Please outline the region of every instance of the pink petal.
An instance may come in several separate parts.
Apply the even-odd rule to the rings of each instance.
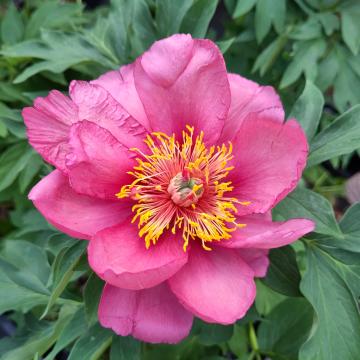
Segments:
[[[315,226],[313,221],[305,219],[293,219],[283,222],[275,222],[263,220],[256,216],[245,216],[240,218],[242,223],[246,224],[246,227],[237,229],[229,240],[220,241],[219,245],[230,248],[255,248],[268,249],[280,247],[291,243],[308,233],[314,230]]]
[[[294,120],[288,121],[284,124],[267,119],[259,119],[248,116],[244,121],[233,143],[235,157],[233,163],[235,169],[231,171],[229,177],[233,183],[234,189],[231,195],[242,201],[251,201],[250,206],[238,206],[238,216],[252,213],[264,213],[274,206],[296,187],[306,163],[308,151],[308,144],[304,133],[299,124]]]
[[[203,250],[199,245],[191,247],[188,263],[177,273],[169,280],[170,287],[183,305],[197,316],[205,321],[213,323],[230,324],[243,317],[253,302],[255,297],[256,290],[254,280],[254,271],[242,260],[237,251],[225,249],[220,247],[214,247],[212,251]]]
[[[238,253],[245,262],[253,269],[255,277],[263,277],[266,275],[270,262],[269,263],[268,253],[268,249],[244,248],[243,249],[239,249]]]
[[[91,241],[88,249],[89,259],[89,263],[93,270],[103,279],[107,282],[115,286],[128,289],[137,290],[152,287],[164,281],[176,273],[187,261],[188,253],[183,251],[182,246],[182,241],[178,241],[170,232],[164,233],[156,245],[151,245],[149,249],[146,249],[145,242],[138,234],[138,229],[135,224],[131,224],[130,219],[123,222],[123,224],[105,230],[98,233]]]
[[[70,85],[70,95],[75,104],[78,106],[79,115],[79,119],[91,121],[108,130],[120,142],[128,148],[139,147],[145,147],[143,141],[147,131],[140,123],[129,115],[122,107],[105,89],[98,85],[92,84],[85,81],[72,81]]]
[[[99,85],[108,91],[115,100],[135,119],[149,131],[150,131],[150,125],[135,86],[133,73],[134,69],[134,64],[130,64],[120,68],[119,70],[108,72],[91,82],[93,84]]]
[[[197,133],[204,131],[206,142],[213,144],[218,138],[227,116],[230,103],[230,93],[225,64],[219,49],[209,40],[192,39],[190,35],[174,35],[156,43],[136,61],[134,74],[135,85],[153,130],[163,132],[170,135],[175,132],[179,137],[187,125],[194,126]]]
[[[128,216],[131,208],[128,202],[123,202],[119,200],[113,201],[101,200],[78,194],[70,187],[67,177],[63,176],[60,171],[55,170],[39,182],[31,191],[28,198],[32,200],[35,206],[50,223],[63,232],[73,237],[85,239],[89,239],[98,231],[121,222],[124,218]]]
[[[251,113],[255,113],[257,118],[266,118],[283,123],[285,117],[284,110],[280,98],[272,86],[261,86],[254,82],[244,78],[236,74],[228,74],[231,94],[231,103],[228,116],[225,123],[219,142],[223,143],[232,140],[239,130],[244,119]]]
[[[103,327],[110,328],[119,335],[124,336],[131,335],[140,340],[152,343],[176,343],[182,340],[189,334],[192,324],[193,316],[181,306],[175,296],[169,289],[167,283],[163,283],[155,287],[148,289],[136,291],[123,289],[106,284],[101,299],[99,307],[99,321]]]
[[[104,128],[98,126],[94,123],[86,121],[82,121],[73,125],[71,129],[69,142],[70,148],[67,157],[66,165],[69,171],[69,178],[71,186],[76,192],[86,195],[114,200],[116,199],[115,194],[119,192],[123,184],[133,182],[127,172],[133,168],[135,162],[130,158],[133,154]]]
[[[24,119],[27,130],[27,135],[30,143],[39,154],[48,162],[61,170],[66,171],[65,164],[65,156],[67,152],[67,140],[70,126],[77,121],[77,110],[71,100],[58,91],[51,91],[47,97],[43,98],[37,98],[34,102],[34,106],[23,109],[22,115]]]

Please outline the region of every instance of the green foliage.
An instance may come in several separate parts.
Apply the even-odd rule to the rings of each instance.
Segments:
[[[22,8],[17,8],[12,1],[2,1],[0,5],[0,237],[0,313],[14,324],[15,333],[0,340],[0,360],[54,359],[67,353],[69,360],[211,359],[270,360],[358,360],[360,352],[360,321],[358,303],[360,292],[360,205],[354,205],[341,217],[344,210],[334,209],[334,203],[343,197],[344,177],[331,175],[327,170],[331,164],[335,172],[342,174],[349,160],[360,147],[360,6],[357,0],[113,0],[108,5],[87,11],[81,1],[27,0]],[[112,331],[99,327],[97,310],[104,283],[88,268],[86,256],[87,242],[75,240],[54,230],[33,207],[27,196],[32,186],[52,170],[27,143],[21,109],[32,104],[35,97],[45,95],[53,88],[66,92],[71,79],[92,79],[104,72],[131,62],[158,39],[179,32],[191,33],[194,37],[206,37],[216,41],[225,56],[228,69],[261,83],[277,87],[284,103],[288,119],[296,117],[309,139],[310,153],[304,176],[297,188],[274,208],[273,218],[278,221],[301,217],[312,219],[317,223],[315,231],[293,245],[270,251],[270,266],[265,278],[257,281],[257,299],[246,316],[233,325],[208,324],[196,319],[190,336],[178,345],[145,344],[131,338],[116,336]]]

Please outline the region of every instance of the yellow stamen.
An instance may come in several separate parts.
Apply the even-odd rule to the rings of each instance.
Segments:
[[[233,191],[233,183],[223,181],[234,168],[228,164],[233,158],[232,152],[233,148],[231,144],[207,148],[204,143],[204,134],[201,130],[194,140],[194,127],[186,125],[186,131],[182,132],[182,141],[177,141],[175,135],[169,136],[161,132],[155,132],[147,136],[144,141],[149,149],[149,154],[145,154],[137,148],[131,149],[140,156],[135,159],[137,164],[129,174],[134,177],[134,181],[130,184],[123,186],[116,196],[120,198],[130,197],[138,201],[131,210],[135,213],[132,222],[138,222],[139,236],[144,237],[146,248],[157,242],[166,229],[174,234],[181,229],[184,242],[183,248],[185,252],[191,239],[200,239],[203,249],[211,251],[207,243],[229,239],[234,231],[245,226],[236,222],[237,205],[247,206],[251,203],[247,201],[240,201],[234,197],[227,197],[227,193]]]

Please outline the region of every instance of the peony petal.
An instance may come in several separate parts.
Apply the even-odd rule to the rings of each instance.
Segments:
[[[221,143],[233,140],[240,128],[242,123],[247,116],[252,113],[256,113],[256,118],[265,118],[282,123],[285,118],[285,113],[280,98],[272,86],[261,86],[254,82],[244,78],[236,74],[228,74],[231,94],[231,103],[228,116],[225,123],[219,142]]]
[[[89,258],[89,263],[93,270],[103,279],[107,282],[115,286],[128,289],[137,290],[152,287],[164,281],[176,273],[187,261],[188,253],[183,251],[182,246],[182,241],[178,241],[170,232],[163,234],[159,241],[148,249],[146,249],[144,240],[138,236],[138,229],[136,225],[130,223],[130,219],[123,222],[123,224],[105,230],[98,233],[90,243],[88,250]]]
[[[241,201],[251,201],[249,206],[238,206],[238,215],[242,215],[254,213],[264,213],[274,206],[296,187],[305,166],[308,152],[308,144],[304,133],[299,124],[294,120],[288,121],[284,124],[267,119],[260,119],[248,117],[243,123],[233,143],[235,156],[233,162],[235,169],[229,173],[229,177],[233,184],[234,188],[232,195]]]
[[[119,335],[124,336],[131,335],[140,340],[152,343],[177,343],[186,337],[189,333],[192,325],[193,317],[190,313],[181,306],[175,296],[169,289],[167,283],[163,283],[155,287],[148,289],[136,291],[123,289],[106,284],[101,299],[99,307],[99,321],[103,327],[110,328]]]
[[[119,70],[107,72],[95,80],[90,83],[99,85],[108,91],[115,100],[135,119],[149,131],[151,130],[150,125],[135,86],[133,73],[134,69],[134,64],[130,64],[120,68]]]
[[[315,226],[313,221],[305,219],[293,219],[283,222],[275,222],[263,220],[256,216],[245,216],[240,219],[246,226],[235,231],[230,239],[220,242],[219,244],[224,247],[235,248],[255,248],[268,249],[280,247],[291,243],[308,233],[314,230]]]
[[[190,35],[175,35],[157,42],[136,61],[134,74],[135,85],[153,130],[163,132],[169,135],[174,133],[181,137],[181,133],[187,125],[194,126],[196,134],[203,130],[206,142],[212,144],[216,142],[223,127],[230,103],[230,93],[225,64],[219,49],[209,40],[193,40]]]
[[[143,140],[147,132],[145,128],[136,120],[131,117],[122,107],[119,103],[115,101],[109,93],[100,86],[89,83],[85,81],[72,81],[70,85],[70,95],[75,104],[78,105],[79,119],[91,121],[108,130],[120,142],[128,148],[139,147],[145,148]]]
[[[73,237],[85,239],[90,239],[96,232],[110,226],[120,223],[124,218],[128,216],[131,210],[131,205],[127,202],[123,202],[119,200],[113,201],[102,200],[89,197],[84,195],[80,195],[73,191],[68,182],[68,178],[64,176],[57,170],[55,170],[39,182],[31,191],[28,198],[32,200],[35,206],[49,222],[61,231]]]
[[[254,280],[254,271],[242,260],[237,251],[226,249],[215,246],[212,251],[203,250],[198,244],[191,247],[188,263],[184,267],[169,280],[170,287],[183,305],[197,316],[205,321],[213,323],[230,324],[243,317],[255,299],[255,294],[256,290]]]
[[[116,199],[115,194],[119,192],[122,185],[133,181],[127,173],[134,165],[133,154],[105,129],[91,122],[86,121],[82,121],[73,125],[70,132],[70,138],[69,143],[70,147],[66,162],[71,187],[78,193],[96,197],[114,200]]]
[[[269,261],[268,254],[269,251],[266,249],[246,248],[242,248],[244,249],[239,249],[238,253],[245,262],[253,269],[255,277],[265,277],[270,263]]]
[[[72,103],[70,99],[58,91],[51,91],[47,97],[43,98],[37,98],[34,102],[34,107],[28,107],[23,109],[22,115],[24,119],[27,130],[27,135],[30,143],[34,148],[46,161],[55,166],[62,171],[66,171],[65,162],[65,156],[67,152],[67,140],[71,124],[75,123],[78,119],[76,106]]]

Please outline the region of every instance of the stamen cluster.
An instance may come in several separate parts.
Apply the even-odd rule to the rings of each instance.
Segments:
[[[223,181],[234,167],[228,164],[233,157],[231,144],[207,148],[204,143],[204,132],[194,138],[194,128],[187,125],[187,130],[182,132],[182,142],[177,141],[174,134],[170,136],[160,132],[154,132],[144,140],[149,149],[148,155],[136,148],[131,150],[137,153],[136,164],[133,171],[128,172],[135,178],[131,184],[123,186],[117,196],[119,198],[131,197],[137,201],[132,210],[135,214],[131,222],[138,221],[139,235],[145,239],[145,244],[148,249],[151,243],[155,244],[166,229],[170,229],[174,235],[177,231],[182,231],[183,247],[185,252],[190,239],[200,239],[205,250],[212,250],[205,243],[229,239],[236,228],[246,226],[237,223],[235,215],[237,211],[235,204],[247,205],[247,202],[239,202],[236,198],[225,195],[233,190],[231,182]]]

